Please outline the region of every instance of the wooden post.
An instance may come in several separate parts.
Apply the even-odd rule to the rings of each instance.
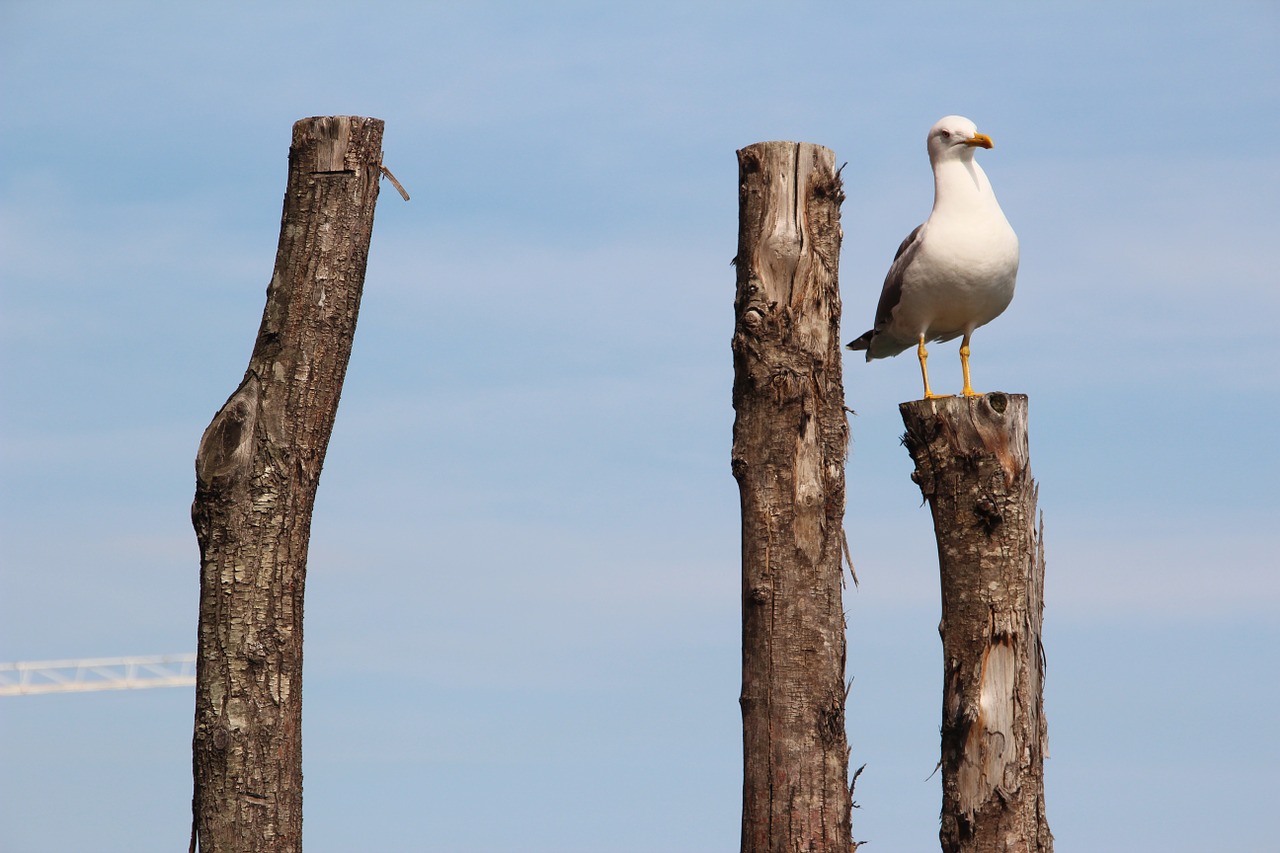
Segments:
[[[847,779],[849,750],[845,730],[845,630],[842,602],[844,471],[848,439],[839,337],[838,257],[841,240],[839,210],[843,195],[832,150],[806,143],[767,142],[739,150],[740,221],[735,312],[732,470],[741,490],[742,560],[744,790],[741,847],[744,853],[851,850],[851,796]]]
[[[304,119],[294,124],[278,251],[261,324],[245,378],[205,430],[196,459],[197,488],[191,514],[202,556],[193,759],[194,786],[192,847],[211,853],[295,853],[301,849],[302,789],[300,736],[304,581],[313,503],[353,341],[379,187],[383,121],[363,117],[335,116]]]
[[[1043,762],[1047,746],[1047,729],[1043,711],[1044,654],[1041,642],[1044,566],[1042,530],[1035,525],[1037,490],[1029,469],[1027,396],[993,393],[971,398],[957,397],[909,402],[900,406],[906,429],[904,441],[917,467],[913,476],[931,507],[937,540],[941,579],[944,686],[941,761],[943,792],[940,838],[944,853],[1052,853],[1052,841],[1045,814]]]

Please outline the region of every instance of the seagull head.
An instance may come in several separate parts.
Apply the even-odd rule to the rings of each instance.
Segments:
[[[962,116],[951,115],[941,119],[930,129],[928,137],[928,149],[931,161],[936,162],[948,159],[971,160],[977,147],[992,149],[993,143],[989,136],[978,133],[975,123]]]

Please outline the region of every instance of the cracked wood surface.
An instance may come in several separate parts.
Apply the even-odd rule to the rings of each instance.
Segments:
[[[206,428],[196,458],[197,489],[191,512],[201,556],[196,703],[193,742],[193,848],[214,853],[295,853],[301,849],[302,801],[301,705],[303,597],[312,508],[354,337],[379,186],[383,121],[369,118],[334,116],[305,119],[294,124],[278,251],[257,339],[243,381]]]
[[[913,478],[929,503],[934,520],[941,579],[944,686],[941,758],[943,797],[940,838],[944,853],[1052,853],[1052,839],[1045,815],[1043,763],[1047,750],[1047,727],[1043,711],[1044,654],[1041,639],[1044,570],[1043,529],[1035,521],[1037,489],[1030,472],[1026,396],[994,393],[970,398],[958,397],[914,401],[900,406],[907,433],[903,440],[917,466]]]
[[[741,847],[744,852],[851,851],[851,801],[845,721],[845,630],[842,602],[844,470],[848,439],[839,338],[840,301],[837,276],[840,241],[839,209],[843,194],[831,150],[806,143],[767,142],[739,150],[740,223],[735,306],[732,469],[740,490],[742,517],[742,561],[744,790]]]

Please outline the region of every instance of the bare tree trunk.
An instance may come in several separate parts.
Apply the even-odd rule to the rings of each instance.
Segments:
[[[191,513],[202,556],[193,759],[194,782],[192,847],[213,853],[257,853],[301,850],[302,797],[301,708],[304,579],[313,503],[353,341],[379,187],[383,122],[376,119],[338,116],[304,119],[294,124],[278,251],[259,333],[244,379],[206,429],[196,459],[197,489]]]
[[[945,853],[1052,853],[1052,839],[1045,815],[1043,765],[1047,744],[1042,687],[1044,660],[1041,638],[1044,575],[1043,530],[1035,527],[1037,489],[1030,472],[1026,396],[994,393],[976,397],[921,400],[900,405],[907,432],[904,441],[917,467],[913,476],[932,509],[939,554],[942,597],[942,636],[945,667],[941,762],[943,793],[940,838]]]
[[[738,250],[733,402],[736,412],[731,466],[741,494],[743,585],[743,670],[744,788],[741,848],[744,853],[851,850],[851,801],[845,721],[845,630],[842,602],[844,471],[848,439],[839,338],[840,302],[837,277],[840,242],[839,209],[843,194],[832,150],[806,143],[768,142],[740,150],[740,229]]]

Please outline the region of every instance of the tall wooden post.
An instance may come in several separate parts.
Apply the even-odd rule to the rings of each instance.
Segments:
[[[931,506],[938,547],[941,579],[944,682],[941,763],[943,791],[940,838],[944,853],[1052,853],[1052,840],[1045,814],[1043,762],[1047,746],[1047,729],[1043,709],[1044,656],[1041,641],[1044,569],[1043,540],[1035,520],[1037,489],[1030,472],[1027,396],[995,393],[975,397],[920,400],[900,405],[906,431],[904,442],[917,466],[913,477]]]
[[[851,850],[851,798],[847,779],[849,751],[845,730],[845,630],[842,602],[844,471],[848,439],[839,338],[838,258],[841,239],[839,210],[843,195],[832,150],[806,143],[767,142],[739,150],[740,221],[735,312],[732,470],[741,490],[742,560],[744,790],[741,847],[744,853]]]
[[[202,556],[193,759],[194,786],[192,847],[211,853],[295,853],[302,848],[301,699],[304,582],[312,508],[354,336],[379,186],[383,122],[377,119],[335,116],[304,119],[294,124],[278,251],[258,336],[244,379],[204,432],[196,459],[197,488],[191,514]]]

